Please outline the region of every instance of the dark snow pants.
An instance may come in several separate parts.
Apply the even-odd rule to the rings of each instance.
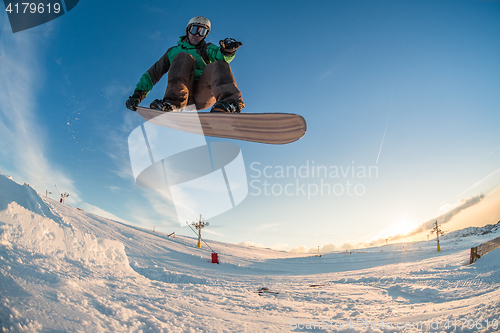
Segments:
[[[228,102],[235,102],[239,104],[241,110],[244,106],[240,90],[237,87],[234,77],[229,64],[223,61],[218,61],[208,64],[205,68],[201,76],[198,80],[194,79],[195,60],[190,54],[183,52],[177,55],[173,60],[168,71],[168,82],[166,91],[163,100],[170,103],[174,106],[179,107],[195,104],[197,110],[202,110],[210,107],[217,101],[222,100]]]

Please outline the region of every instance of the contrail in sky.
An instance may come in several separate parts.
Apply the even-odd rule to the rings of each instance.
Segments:
[[[381,144],[376,161],[376,164],[379,164],[378,163],[383,145],[385,138],[391,113],[393,101],[394,91],[394,85],[392,93],[390,106],[385,128]]]

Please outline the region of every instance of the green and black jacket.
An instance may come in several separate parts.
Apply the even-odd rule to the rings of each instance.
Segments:
[[[135,91],[139,90],[143,92],[143,98],[151,91],[153,87],[169,69],[172,61],[180,52],[186,52],[193,56],[195,60],[195,80],[198,80],[207,64],[217,61],[224,61],[228,63],[234,59],[234,53],[229,54],[217,46],[211,43],[206,43],[204,39],[196,46],[191,45],[187,40],[186,36],[182,36],[176,46],[170,48],[147,72],[143,74],[135,89]]]

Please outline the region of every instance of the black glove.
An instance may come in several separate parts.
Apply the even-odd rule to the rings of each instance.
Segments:
[[[143,91],[139,90],[135,90],[133,95],[131,96],[129,96],[129,98],[126,102],[126,107],[131,110],[136,112],[136,108],[141,101],[145,98],[145,94]]]
[[[225,39],[220,41],[219,43],[221,47],[221,52],[223,55],[230,56],[234,55],[239,47],[242,46],[242,43],[232,38],[227,38]]]

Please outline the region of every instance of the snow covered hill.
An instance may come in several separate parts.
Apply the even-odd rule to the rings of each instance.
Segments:
[[[220,255],[221,265],[210,263],[210,251],[196,248],[196,239],[185,237],[170,238],[165,235],[111,221],[41,197],[28,185],[20,185],[0,174],[0,326],[3,332],[249,332],[272,331],[414,332],[425,331],[496,332],[500,330],[500,249],[491,252],[472,265],[467,266],[470,247],[499,236],[497,228],[486,234],[478,232],[443,239],[441,252],[435,252],[436,242],[396,244],[378,248],[366,249],[361,253],[297,257],[291,253],[206,241]]]
[[[457,239],[471,236],[486,235],[490,234],[494,237],[496,237],[496,234],[500,233],[500,221],[495,224],[489,224],[483,227],[471,227],[447,233],[441,239]]]

